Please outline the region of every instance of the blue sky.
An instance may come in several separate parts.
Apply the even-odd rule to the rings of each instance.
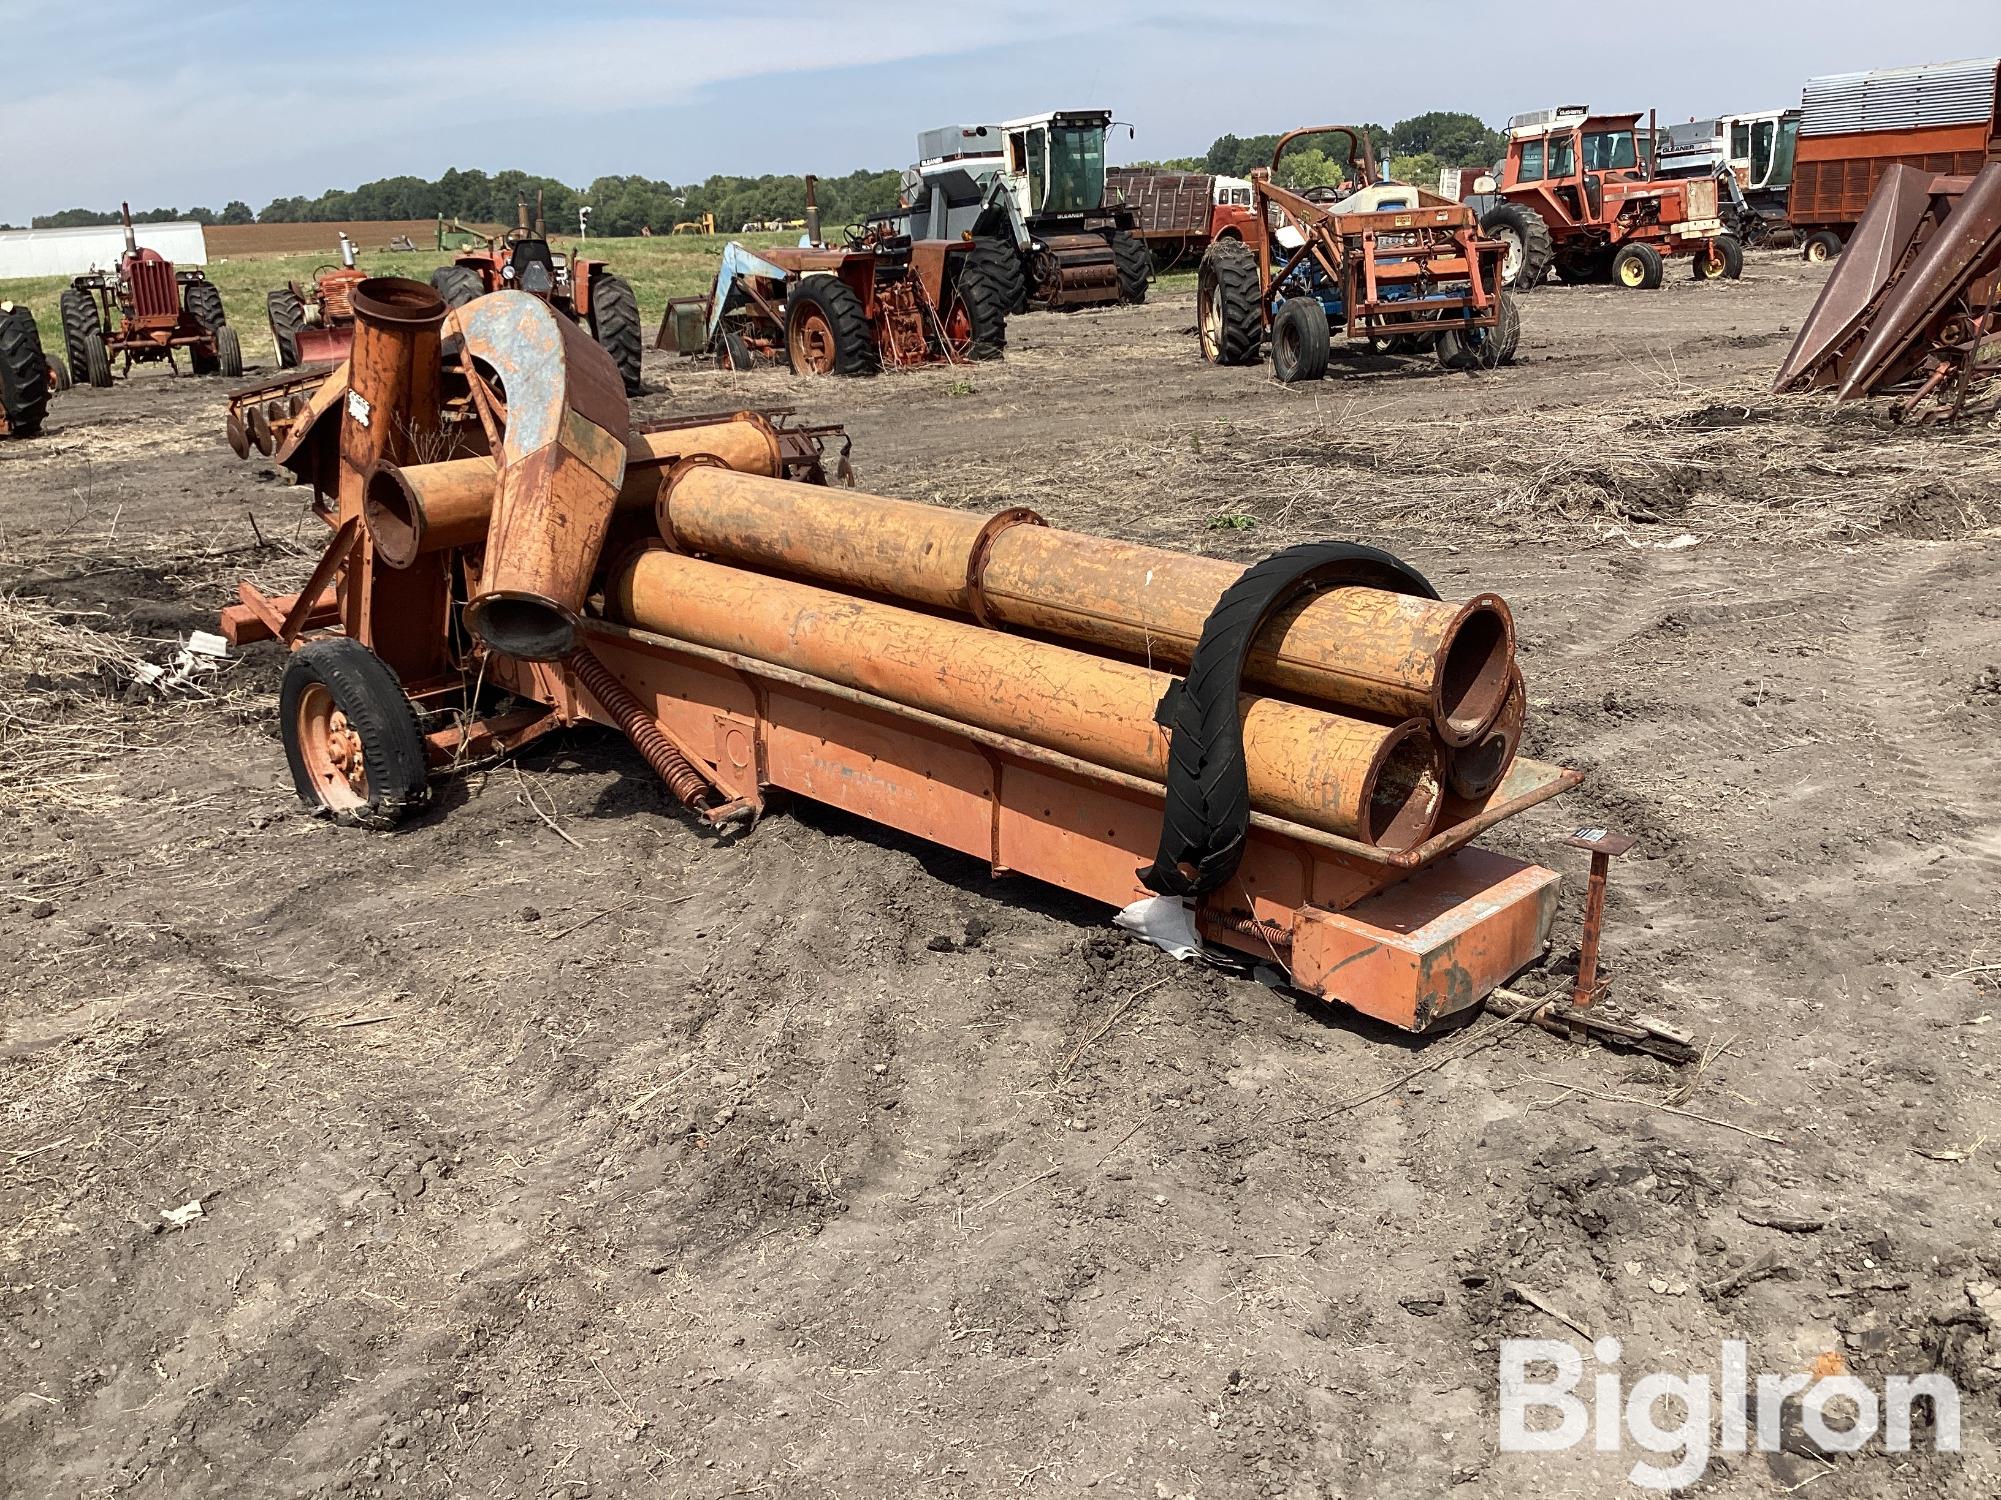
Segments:
[[[450,166],[536,170],[580,186],[605,173],[635,173],[682,183],[716,172],[825,172],[906,165],[920,128],[1067,107],[1109,107],[1139,134],[1115,141],[1114,160],[1197,154],[1217,135],[1464,108],[1497,123],[1509,114],[1560,102],[1661,111],[1663,120],[1795,103],[1806,76],[2001,53],[2001,0],[1778,0],[1708,9],[1668,4],[1629,8],[1644,20],[1622,29],[1613,7],[1514,0],[1392,0],[1372,5],[1245,6],[1221,0],[1083,3],[751,0],[731,7],[574,0],[564,3],[274,3],[0,0],[0,44],[14,63],[0,109],[0,222],[71,207],[252,204],[405,172],[431,178]]]

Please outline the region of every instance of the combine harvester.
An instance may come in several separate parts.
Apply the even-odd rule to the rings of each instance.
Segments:
[[[1968,175],[1940,175],[1897,163],[1879,171],[1876,188],[1774,382],[1779,392],[1832,388],[1841,401],[1894,391],[1904,394],[1896,412],[1900,420],[1940,421],[2001,411],[2001,172],[1999,161]]]
[[[1512,299],[1501,286],[1502,244],[1481,234],[1471,209],[1413,186],[1382,180],[1376,169],[1367,132],[1359,126],[1321,126],[1289,131],[1275,143],[1271,168],[1252,173],[1252,218],[1275,227],[1251,245],[1219,240],[1204,256],[1199,273],[1197,326],[1203,359],[1221,365],[1254,364],[1268,345],[1274,378],[1285,383],[1323,378],[1328,368],[1334,331],[1377,352],[1417,348],[1429,350],[1449,369],[1492,368],[1512,361],[1519,345],[1519,320]],[[1294,192],[1274,185],[1285,153],[1294,142],[1332,136],[1347,140],[1343,187]]]
[[[452,312],[421,283],[379,280],[358,288],[355,352],[286,425],[277,460],[310,486],[332,541],[298,596],[270,599],[246,583],[221,626],[234,643],[276,637],[295,648],[281,685],[281,733],[300,797],[343,821],[386,827],[426,801],[432,779],[565,726],[598,722],[625,733],[681,803],[706,825],[754,824],[778,790],[813,799],[1104,903],[1140,922],[1280,968],[1298,988],[1417,1032],[1469,1015],[1548,946],[1558,875],[1474,845],[1487,828],[1576,786],[1578,774],[1516,756],[1525,700],[1507,605],[1488,592],[1452,602],[1387,553],[1337,542],[1295,548],[1252,568],[1056,530],[1021,508],[983,516],[828,488],[822,455],[838,429],[789,429],[741,411],[662,428],[631,428],[615,367],[591,340],[534,298],[499,293]],[[1685,1058],[1685,1039],[1606,1017],[1587,961],[1576,1008],[1504,1000],[1508,1013]],[[1622,842],[1593,832],[1596,872]],[[441,371],[441,339],[460,351]]]

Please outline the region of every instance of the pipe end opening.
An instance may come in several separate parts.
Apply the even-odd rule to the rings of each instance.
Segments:
[[[1453,746],[1469,745],[1497,718],[1505,703],[1513,670],[1513,628],[1506,606],[1496,595],[1484,594],[1469,601],[1447,640],[1433,709],[1442,736]]]
[[[547,599],[525,595],[498,593],[481,596],[468,606],[466,620],[468,627],[493,651],[523,660],[538,661],[558,660],[568,655],[576,646],[577,630],[574,617]]]
[[[1439,755],[1432,737],[1423,724],[1413,721],[1398,730],[1377,764],[1369,796],[1368,829],[1370,843],[1393,852],[1401,852],[1423,843],[1435,827],[1443,802]]]

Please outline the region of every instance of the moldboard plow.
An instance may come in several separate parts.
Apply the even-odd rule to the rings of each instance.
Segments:
[[[1293,548],[1251,568],[1056,529],[1025,508],[982,515],[832,488],[827,468],[850,480],[842,431],[743,412],[635,427],[616,366],[589,336],[531,295],[502,291],[451,311],[421,283],[378,279],[358,287],[352,358],[309,394],[290,391],[264,423],[277,461],[309,486],[333,539],[299,595],[271,598],[245,583],[222,628],[238,644],[276,637],[294,647],[281,692],[281,728],[300,797],[342,821],[385,826],[424,802],[431,777],[586,721],[620,729],[690,813],[711,826],[754,822],[776,791],[807,797],[1135,914],[1129,920],[1280,968],[1295,987],[1416,1032],[1486,1008],[1521,1012],[1494,992],[1548,948],[1560,877],[1475,845],[1484,831],[1579,784],[1579,774],[1516,755],[1526,702],[1509,609],[1495,594],[1444,601],[1419,573],[1376,549],[1332,542]],[[1685,1038],[1604,1016],[1596,978],[1582,974],[1573,1007],[1543,1001],[1526,1020],[1682,1057]],[[1608,846],[1593,849],[1592,955]]]

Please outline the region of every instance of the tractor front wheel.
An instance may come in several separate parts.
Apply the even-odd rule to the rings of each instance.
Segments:
[[[994,275],[989,258],[981,256],[977,241],[974,248],[954,258],[959,268],[948,293],[943,314],[946,340],[952,353],[980,361],[995,359],[1004,353],[1008,312],[1007,293],[1004,282]]]
[[[1132,233],[1120,232],[1114,235],[1111,243],[1115,261],[1120,303],[1135,305],[1145,303],[1152,270],[1152,258],[1145,243]]]
[[[304,308],[302,300],[296,292],[288,287],[267,293],[267,315],[276,351],[277,365],[282,369],[296,368],[300,363],[300,338],[304,325]]]
[[[749,371],[753,366],[753,359],[748,345],[740,333],[726,326],[718,330],[714,350],[714,357],[718,369],[735,372]]]
[[[243,362],[239,336],[234,328],[225,325],[214,330],[215,355],[211,372],[228,379],[240,378],[243,373]]]
[[[1296,296],[1286,299],[1272,324],[1271,355],[1273,375],[1279,382],[1287,384],[1324,378],[1329,363],[1331,334],[1327,313],[1318,299],[1310,296]]]
[[[600,271],[592,279],[589,290],[590,325],[594,338],[612,357],[619,369],[627,396],[643,395],[644,389],[641,377],[642,333],[638,304],[632,288],[622,277]]]
[[[1692,273],[1695,280],[1739,279],[1743,273],[1744,257],[1741,243],[1734,235],[1724,234],[1715,238],[1697,252],[1692,261]]]
[[[790,368],[794,374],[833,374],[855,376],[874,373],[880,363],[860,297],[835,275],[817,274],[801,278],[789,296],[786,318],[786,344]]]
[[[12,435],[27,437],[39,431],[45,418],[50,398],[49,363],[43,352],[36,322],[25,305],[0,304],[0,407]]]
[[[1208,363],[1220,365],[1247,365],[1258,359],[1264,335],[1260,302],[1260,277],[1256,255],[1240,241],[1218,241],[1205,252],[1198,275],[1198,330],[1202,356]]]
[[[1467,330],[1446,329],[1437,335],[1434,347],[1438,362],[1448,370],[1490,370],[1512,362],[1519,347],[1520,319],[1513,294],[1502,292],[1498,299],[1496,324],[1490,328]]]
[[[1614,283],[1627,289],[1652,289],[1661,286],[1665,267],[1660,255],[1651,245],[1637,241],[1624,247],[1612,259],[1611,272]]]
[[[108,351],[102,338],[97,332],[86,334],[83,340],[85,379],[92,387],[107,388],[112,385],[113,379]]]
[[[72,381],[76,383],[97,383],[92,380],[86,354],[86,338],[93,336],[102,339],[102,326],[97,304],[89,294],[75,288],[62,290],[59,301],[65,346],[65,353]]]
[[[284,672],[280,693],[280,728],[295,789],[305,805],[342,823],[375,828],[390,828],[426,799],[427,756],[412,706],[393,671],[362,644],[342,636],[312,642],[293,654]]]
[[[1505,248],[1501,266],[1501,286],[1516,291],[1528,291],[1541,282],[1555,259],[1553,238],[1546,222],[1534,209],[1513,202],[1503,202],[1489,209],[1480,222],[1481,232],[1501,242]]]

